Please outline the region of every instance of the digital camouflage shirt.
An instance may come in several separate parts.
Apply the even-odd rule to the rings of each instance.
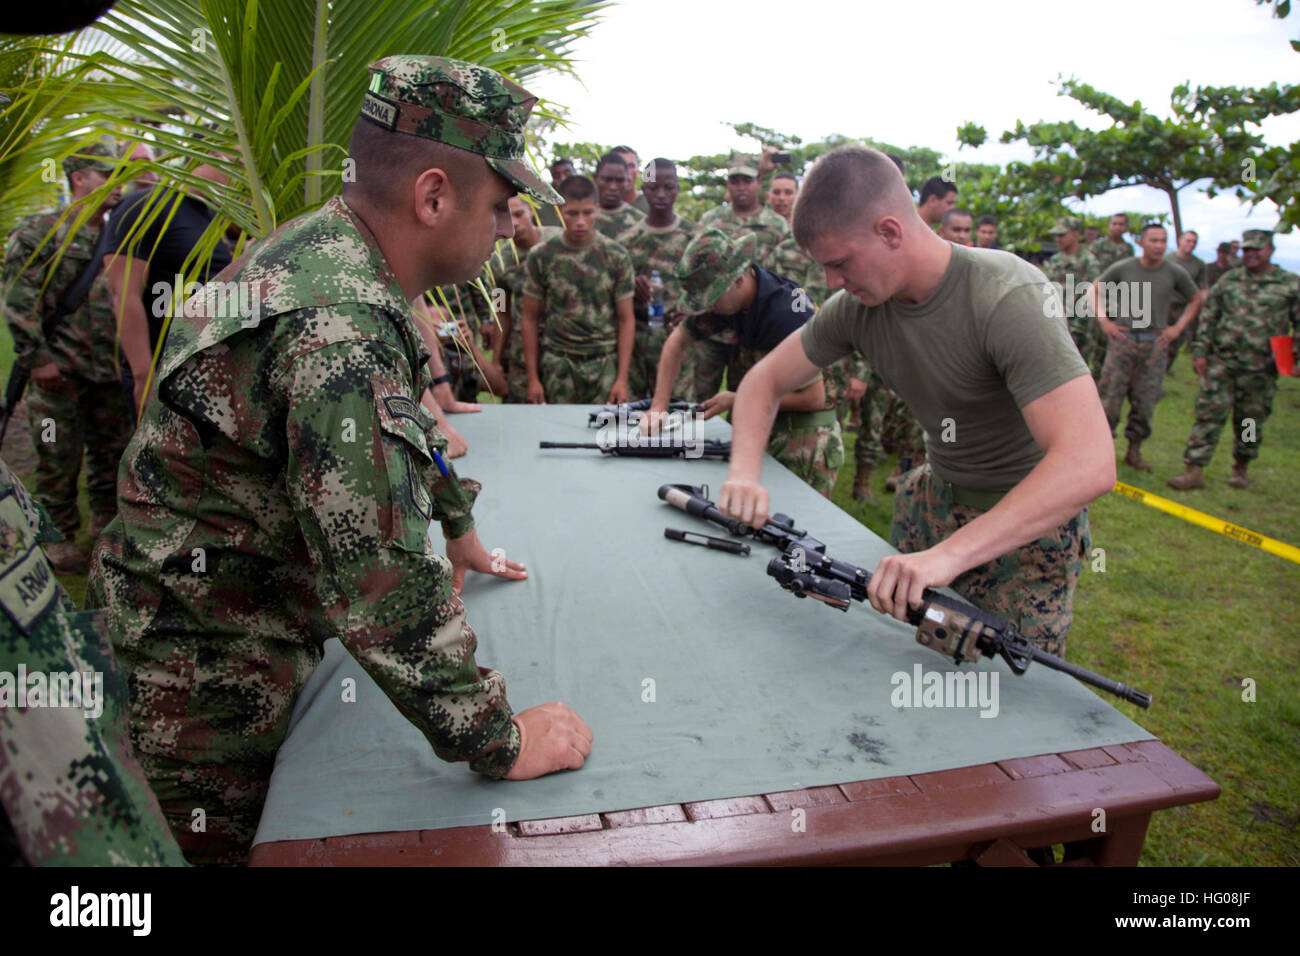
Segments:
[[[524,368],[522,336],[523,287],[526,276],[526,264],[528,251],[507,239],[499,243],[488,264],[495,287],[503,291],[511,325],[510,339],[506,351],[506,368]],[[538,243],[561,233],[562,229],[550,226],[541,226]],[[539,331],[544,325],[544,321],[539,323]]]
[[[582,246],[571,245],[561,233],[540,242],[528,252],[524,295],[540,300],[540,319],[544,325],[542,348],[547,351],[562,352],[580,358],[590,358],[615,353],[617,342],[616,303],[632,298],[635,290],[631,259],[624,247],[597,232]]]
[[[1276,369],[1269,339],[1273,336],[1295,335],[1300,329],[1300,276],[1272,264],[1261,276],[1252,275],[1246,268],[1228,270],[1213,286],[1199,316],[1200,322],[1192,347],[1193,356],[1210,358],[1235,370],[1244,371]]]
[[[607,238],[614,239],[637,223],[645,219],[645,214],[630,204],[625,203],[616,209],[611,211],[598,206],[595,221],[595,227],[598,232]]]
[[[184,865],[185,861],[128,742],[128,686],[113,661],[102,611],[78,613],[47,562],[40,543],[62,538],[42,508],[0,460],[0,696],[0,803],[25,860],[31,865]]]
[[[696,223],[677,215],[672,224],[666,227],[652,227],[645,217],[617,237],[617,241],[627,250],[631,258],[634,276],[649,276],[653,270],[658,270],[664,285],[664,303],[666,315],[679,310],[677,305],[681,292],[680,282],[675,276],[675,269],[687,246],[697,233]]]
[[[119,483],[120,512],[99,543],[88,599],[107,602],[112,639],[132,683],[132,729],[135,748],[192,765],[236,767],[252,784],[269,775],[298,693],[320,659],[323,640],[336,636],[444,760],[469,760],[473,769],[498,778],[508,773],[520,748],[501,674],[476,666],[476,637],[452,588],[450,563],[429,542],[430,521],[440,521],[448,538],[469,532],[476,484],[440,472],[446,443],[419,399],[429,384],[428,353],[403,294],[374,237],[339,197],[287,224],[222,273],[221,282],[245,282],[257,307],[251,317],[228,314],[208,283],[200,317],[177,317],[144,417],[124,457]]]
[[[783,218],[766,206],[759,205],[754,212],[742,217],[728,204],[711,210],[701,217],[700,229],[717,228],[734,241],[752,232],[757,236],[757,243],[753,256],[757,264],[768,269],[773,269],[772,255],[782,240],[790,232],[789,227]]]
[[[1127,241],[1116,243],[1111,242],[1108,236],[1101,236],[1086,248],[1099,265],[1098,274],[1116,262],[1126,258],[1135,256],[1134,246]]]
[[[47,284],[49,266],[75,220],[76,211],[71,212],[33,260],[32,256],[64,211],[25,217],[10,236],[5,252],[4,281],[9,289],[5,308],[17,356],[26,360],[32,369],[55,361],[61,372],[94,382],[117,382],[118,373],[114,365],[116,325],[108,283],[102,267],[80,306],[64,318],[47,341],[41,325],[54,315],[59,298],[76,282],[90,258],[101,230],[88,224],[74,234]]]

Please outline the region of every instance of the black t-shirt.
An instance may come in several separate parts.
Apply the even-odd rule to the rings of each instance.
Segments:
[[[174,198],[166,196],[151,205],[146,218],[154,217],[136,243],[122,249],[123,254],[148,262],[148,273],[142,299],[148,323],[151,349],[155,350],[165,317],[165,306],[154,307],[160,298],[154,291],[156,283],[162,282],[172,289],[187,257],[216,214],[209,206],[192,196],[184,195],[174,213],[170,209]],[[118,249],[127,233],[138,218],[146,198],[155,191],[151,188],[131,193],[114,209],[108,224],[113,231],[108,244],[109,252]],[[215,247],[208,261],[200,265],[197,281],[204,282],[224,269],[233,259],[224,237]]]
[[[735,332],[742,350],[765,354],[775,348],[791,333],[801,328],[816,310],[796,282],[753,265],[757,286],[754,299],[749,308],[727,317],[709,313],[688,318],[686,331],[692,339],[698,341],[729,328]]]

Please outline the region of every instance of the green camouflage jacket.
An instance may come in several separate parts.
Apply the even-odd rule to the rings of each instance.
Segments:
[[[696,236],[698,226],[689,220],[677,215],[672,225],[662,228],[650,227],[647,219],[643,218],[617,237],[617,242],[627,250],[631,258],[634,276],[644,275],[648,278],[653,270],[658,270],[664,285],[664,303],[666,315],[678,311],[678,300],[681,294],[681,285],[675,274],[675,268],[690,241]]]
[[[617,344],[616,303],[633,297],[634,281],[631,259],[623,246],[597,232],[589,242],[580,247],[571,246],[560,232],[530,248],[526,264],[525,295],[540,300],[540,313],[544,326],[542,349],[584,358],[613,354]]]
[[[1092,254],[1098,265],[1097,275],[1116,262],[1128,257],[1132,257],[1136,254],[1131,243],[1124,241],[1117,244],[1110,241],[1108,236],[1101,236],[1087,247],[1087,251]]]
[[[526,265],[528,250],[521,249],[513,242],[507,240],[499,242],[488,265],[495,288],[503,291],[506,297],[506,304],[511,322],[511,331],[505,354],[506,361],[503,367],[523,369],[524,365],[522,338],[523,287],[526,277]],[[538,243],[562,233],[562,229],[551,226],[541,226]],[[544,315],[539,320],[539,331],[544,328]]]
[[[477,484],[442,472],[446,442],[419,400],[429,383],[428,354],[405,298],[374,237],[339,197],[287,224],[206,286],[202,315],[177,317],[142,422],[124,456],[119,484],[120,514],[100,541],[87,599],[108,604],[111,636],[133,685],[133,740],[138,748],[190,763],[220,763],[267,775],[287,730],[294,699],[321,656],[322,641],[336,636],[445,760],[470,760],[474,770],[503,777],[516,759],[520,745],[501,674],[475,664],[476,637],[451,586],[451,566],[428,541],[431,519],[451,538],[470,531]],[[215,288],[243,281],[257,307],[249,317],[219,307]]]
[[[766,206],[760,205],[755,212],[743,218],[736,214],[730,205],[723,205],[709,211],[700,219],[700,229],[717,228],[734,241],[751,232],[757,235],[758,239],[754,254],[754,263],[775,272],[772,256],[775,250],[785,236],[789,234],[789,227],[783,218]]]
[[[610,211],[598,206],[595,221],[595,227],[598,232],[607,238],[614,239],[637,223],[645,219],[645,214],[630,204],[625,203],[615,210]]]
[[[1275,368],[1269,337],[1295,334],[1300,327],[1300,276],[1273,264],[1263,275],[1253,276],[1245,268],[1229,270],[1213,285],[1199,315],[1199,326],[1191,348],[1193,356],[1212,358],[1240,371],[1271,370]]]
[[[25,217],[9,238],[5,254],[4,281],[8,290],[6,310],[17,356],[26,360],[32,369],[54,361],[62,372],[93,382],[114,382],[119,378],[114,365],[116,326],[108,283],[102,267],[81,305],[63,320],[47,342],[41,324],[54,314],[59,297],[77,280],[89,259],[99,236],[99,228],[88,225],[73,236],[49,282],[45,283],[48,267],[71,227],[75,213],[71,213],[26,269],[25,265],[64,212],[60,211]]]
[[[109,648],[104,612],[78,613],[46,560],[40,543],[62,539],[41,506],[29,496],[20,482],[0,460],[0,655],[0,802],[26,861],[32,865],[186,865],[128,742],[128,689]]]

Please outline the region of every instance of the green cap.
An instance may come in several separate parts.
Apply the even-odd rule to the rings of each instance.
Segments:
[[[524,162],[525,147],[524,128],[537,97],[499,73],[471,63],[443,57],[407,55],[388,56],[369,65],[372,75],[361,108],[362,117],[387,129],[421,137],[482,155],[489,166],[526,194],[542,202],[558,206],[564,200]]]
[[[676,267],[675,274],[682,284],[681,309],[688,314],[707,313],[751,264],[757,242],[756,234],[750,233],[734,243],[720,230],[713,228],[703,232],[688,245]]]
[[[730,160],[727,171],[727,176],[740,175],[748,176],[752,178],[757,178],[758,174],[757,163],[752,157],[741,155],[733,155]]]
[[[1244,231],[1240,249],[1259,249],[1272,245],[1272,232],[1268,230],[1256,229],[1253,229]]]
[[[1061,217],[1050,231],[1050,235],[1056,236],[1065,234],[1071,231],[1077,231],[1082,233],[1084,227],[1080,219],[1073,217]]]
[[[113,144],[103,139],[79,147],[74,153],[63,160],[62,167],[67,175],[79,170],[89,168],[109,175],[115,167],[117,159],[116,150]]]

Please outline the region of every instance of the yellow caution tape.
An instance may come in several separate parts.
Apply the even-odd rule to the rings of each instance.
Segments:
[[[1300,565],[1300,548],[1293,546],[1153,494],[1144,490],[1118,481],[1114,488],[1114,492],[1200,526],[1261,549]]]

